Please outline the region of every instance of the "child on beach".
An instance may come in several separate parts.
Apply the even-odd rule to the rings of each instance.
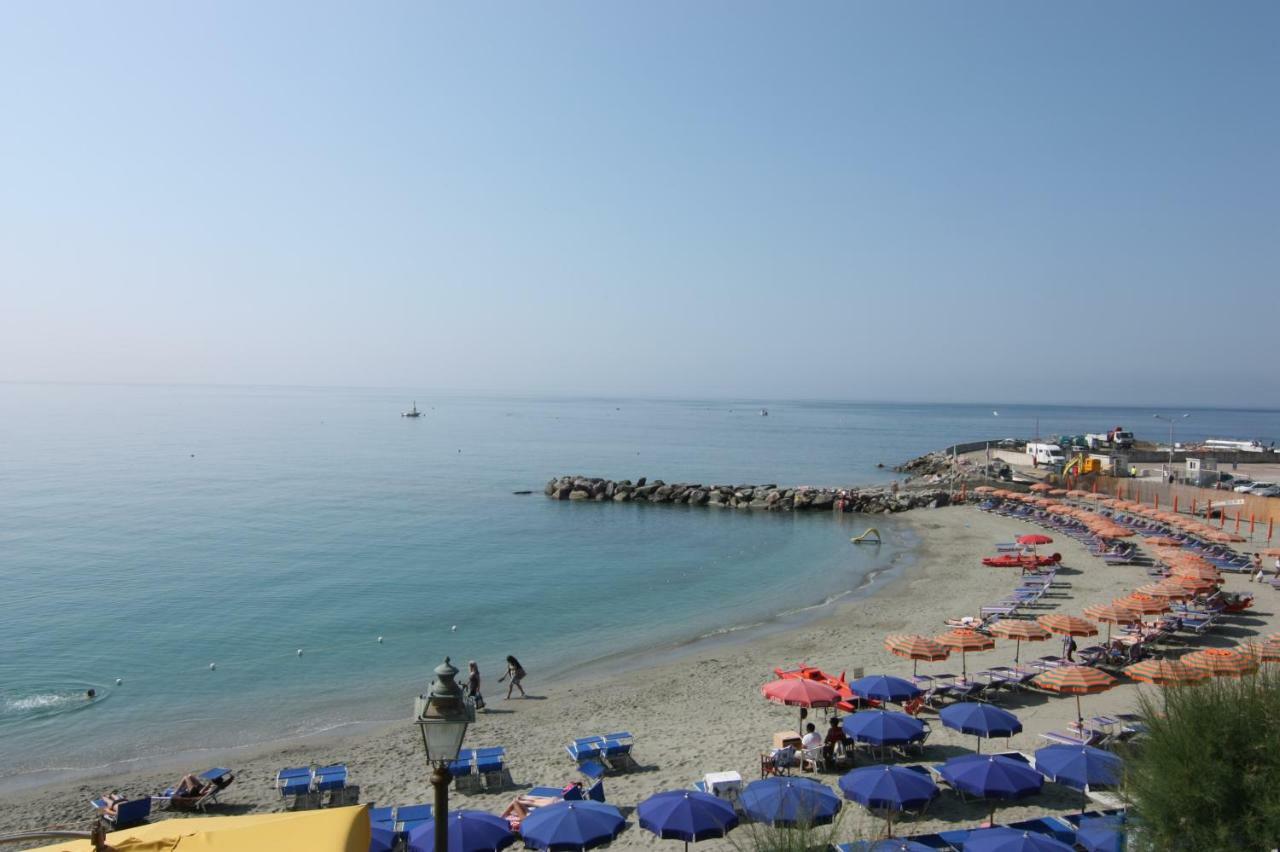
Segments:
[[[527,674],[516,658],[511,655],[506,656],[507,666],[507,671],[499,680],[500,683],[510,678],[510,683],[506,698],[510,700],[513,689],[519,689],[522,698],[527,696],[521,684],[521,682]]]

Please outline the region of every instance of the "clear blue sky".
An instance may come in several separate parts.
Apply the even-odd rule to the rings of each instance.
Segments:
[[[0,17],[0,379],[403,386],[566,393],[1274,405],[1278,397],[1277,278],[1280,262],[1280,3],[1027,3],[1003,3],[372,3],[3,3]]]

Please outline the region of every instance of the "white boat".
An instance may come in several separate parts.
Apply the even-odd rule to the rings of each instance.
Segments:
[[[1259,453],[1266,452],[1267,448],[1262,445],[1260,441],[1255,440],[1251,441],[1223,439],[1209,439],[1204,442],[1204,448],[1212,450],[1221,450],[1243,452],[1254,452]]]
[[[402,412],[401,416],[404,417],[417,418],[421,416],[421,412],[416,408],[416,401],[414,401],[413,406],[409,411]]]
[[[759,411],[760,416],[768,416],[768,410],[763,408]]]

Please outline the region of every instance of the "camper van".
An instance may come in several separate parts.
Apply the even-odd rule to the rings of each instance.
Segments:
[[[1025,446],[1033,465],[1043,464],[1053,466],[1062,466],[1066,461],[1064,453],[1059,445],[1050,443],[1029,443]]]

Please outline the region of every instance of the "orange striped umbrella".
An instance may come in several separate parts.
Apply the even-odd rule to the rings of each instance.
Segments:
[[[1080,702],[1080,695],[1099,693],[1108,690],[1117,683],[1116,679],[1098,669],[1083,665],[1064,665],[1049,670],[1033,679],[1033,683],[1039,687],[1063,694],[1076,695],[1078,721],[1082,726],[1082,712]]]
[[[1168,581],[1175,583],[1192,592],[1205,592],[1215,588],[1218,584],[1214,580],[1185,576],[1171,576]]]
[[[1171,569],[1171,574],[1175,576],[1192,577],[1203,579],[1218,581],[1222,579],[1220,571],[1216,568],[1212,566],[1206,566],[1177,563]]]
[[[1280,548],[1269,548],[1261,551],[1262,555],[1270,557],[1280,557]]]
[[[1193,668],[1214,676],[1240,677],[1255,672],[1258,667],[1258,660],[1235,649],[1219,648],[1208,648],[1185,654],[1180,661]]]
[[[913,660],[913,675],[917,673],[918,661],[922,660],[932,662],[948,659],[950,652],[948,648],[925,636],[910,634],[892,634],[885,638],[884,646],[891,654]]]
[[[1058,497],[1067,496],[1068,492],[1067,490],[1058,488],[1054,488],[1048,492],[1050,496]]]
[[[1107,624],[1107,643],[1111,642],[1111,624],[1133,624],[1141,621],[1141,613],[1125,606],[1122,601],[1116,601],[1111,604],[1100,604],[1086,607],[1083,612],[1088,618],[1098,622]]]
[[[991,494],[997,491],[997,489],[991,486],[987,486],[978,486],[973,489],[974,493],[983,494]]]
[[[996,622],[990,629],[991,634],[1008,639],[1016,639],[1015,665],[1019,663],[1021,641],[1039,641],[1047,639],[1051,636],[1050,632],[1034,622],[1015,619],[1007,619]]]
[[[989,650],[995,647],[995,641],[990,637],[971,629],[963,628],[957,628],[936,637],[936,641],[954,651],[960,651],[962,655],[962,677],[967,677],[967,663],[966,656],[968,652]]]
[[[1029,490],[1035,492],[1047,492],[1053,490],[1053,486],[1045,483],[1038,483],[1031,485]]]
[[[1152,596],[1134,592],[1128,597],[1117,599],[1112,602],[1117,606],[1129,609],[1144,615],[1160,614],[1169,611],[1170,607],[1169,600],[1163,597]]]
[[[1037,622],[1046,629],[1055,634],[1081,637],[1096,636],[1098,631],[1093,623],[1079,617],[1056,613],[1041,616],[1037,618]]]
[[[1125,674],[1134,680],[1161,686],[1182,685],[1193,683],[1208,677],[1207,673],[1189,666],[1177,660],[1158,660],[1148,659],[1130,666],[1124,669]]]
[[[1237,646],[1237,650],[1252,657],[1260,662],[1280,662],[1280,639],[1272,638],[1261,642],[1255,641],[1249,641],[1243,642]]]
[[[1178,548],[1184,546],[1180,540],[1174,538],[1161,536],[1157,536],[1146,539],[1145,543],[1151,547],[1159,546],[1173,548]]]
[[[1142,594],[1155,597],[1162,597],[1172,600],[1185,600],[1194,596],[1193,592],[1175,583],[1161,582],[1140,586],[1136,591]]]

